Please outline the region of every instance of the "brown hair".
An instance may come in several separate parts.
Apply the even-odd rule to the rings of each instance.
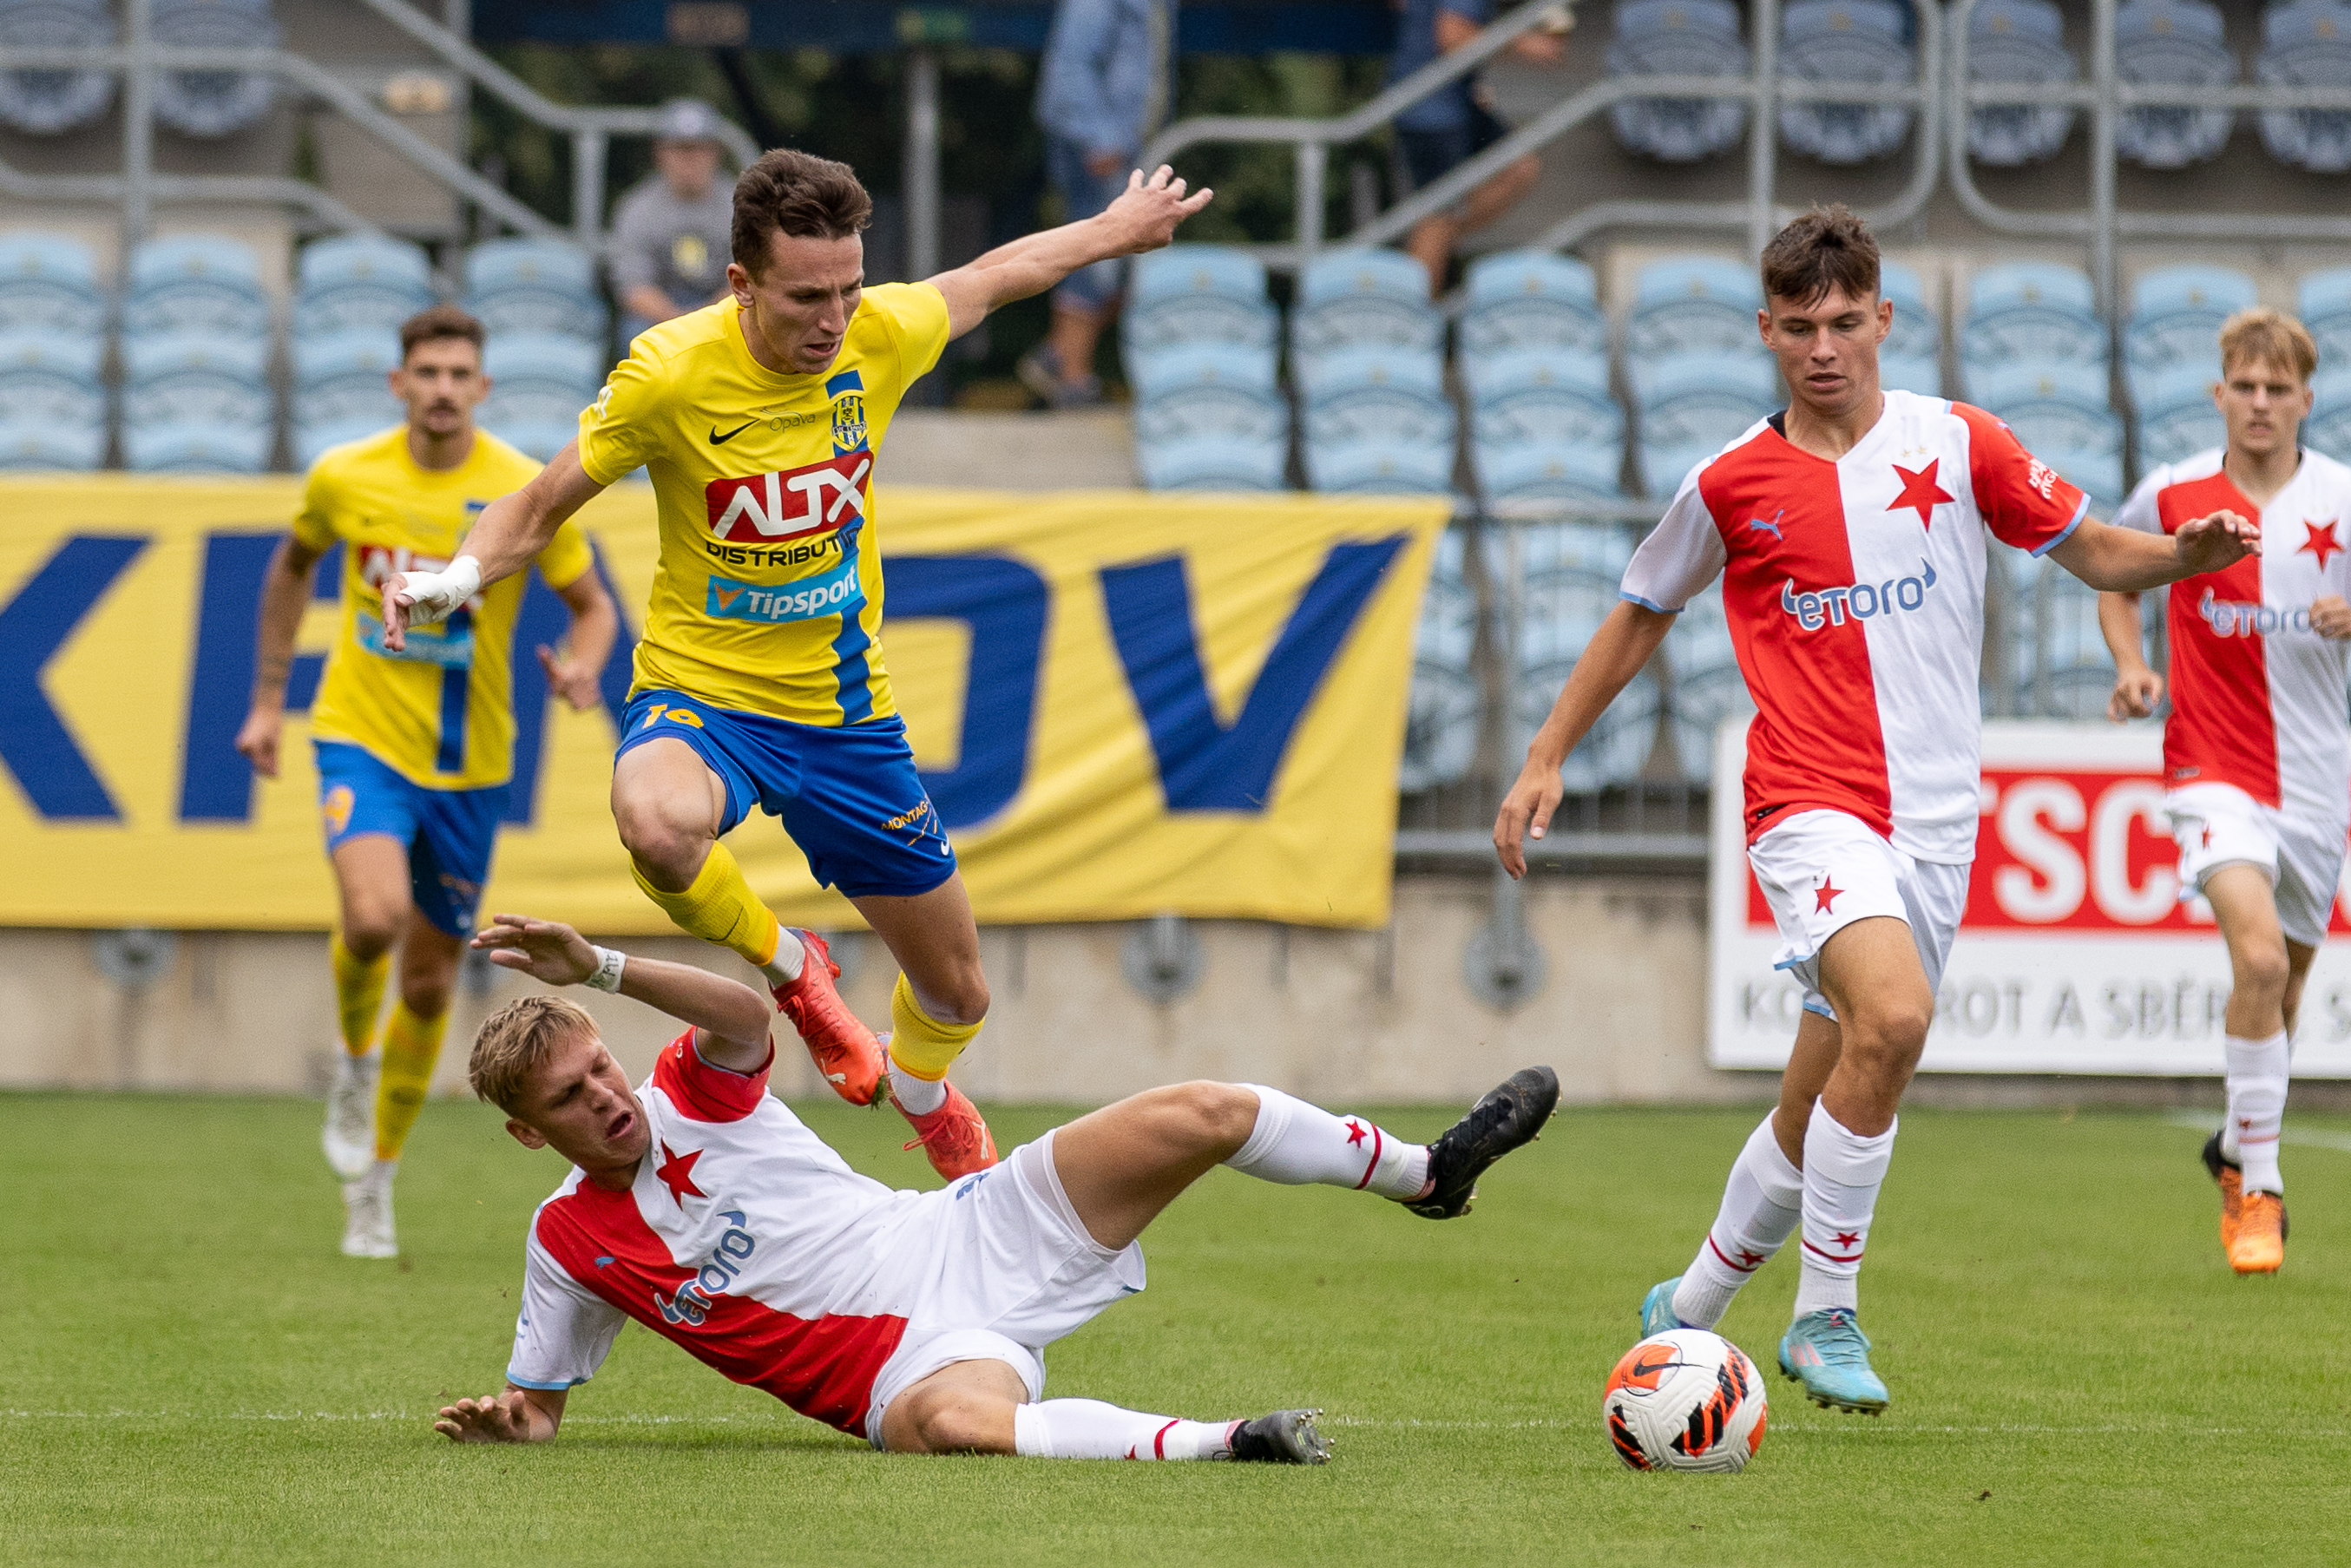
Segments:
[[[1856,301],[1873,298],[1879,289],[1880,256],[1878,247],[1865,223],[1841,203],[1812,210],[1782,228],[1763,250],[1760,275],[1766,298],[1786,300],[1808,308],[1838,287]]]
[[[2244,360],[2294,370],[2301,381],[2308,382],[2316,369],[2317,354],[2313,336],[2298,319],[2269,308],[2256,308],[2236,312],[2224,321],[2219,336],[2223,377],[2231,365]]]
[[[442,303],[426,308],[407,319],[400,328],[400,342],[403,365],[417,346],[427,341],[461,339],[473,344],[478,352],[486,340],[486,329],[477,319],[455,304]]]
[[[768,151],[744,170],[734,187],[731,240],[732,259],[756,277],[762,273],[768,258],[772,235],[823,239],[848,238],[863,231],[872,218],[872,200],[848,164],[788,148]]]
[[[558,994],[536,994],[518,998],[500,1008],[483,1023],[472,1050],[467,1071],[469,1083],[478,1097],[513,1113],[528,1075],[545,1061],[555,1046],[580,1031],[595,1033],[594,1020],[582,1008]]]

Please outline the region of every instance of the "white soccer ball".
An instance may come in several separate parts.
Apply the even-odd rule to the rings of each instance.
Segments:
[[[1604,1425],[1613,1448],[1627,1467],[1729,1473],[1741,1470],[1761,1442],[1766,1424],[1767,1396],[1756,1364],[1734,1344],[1708,1330],[1675,1329],[1644,1339],[1623,1357],[1609,1376],[1604,1399]]]

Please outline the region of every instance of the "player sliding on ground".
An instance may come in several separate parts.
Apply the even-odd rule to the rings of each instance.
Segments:
[[[2282,1266],[2286,1226],[2278,1145],[2289,1077],[2290,1041],[2308,968],[2326,934],[2351,827],[2351,739],[2345,711],[2351,561],[2346,561],[2342,522],[2351,511],[2351,468],[2298,446],[2298,427],[2312,407],[2316,347],[2301,322],[2261,308],[2231,317],[2220,336],[2221,378],[2215,387],[2227,444],[2148,474],[2116,517],[2116,523],[2162,536],[2216,508],[2259,517],[2275,549],[2178,585],[2168,597],[2172,710],[2165,723],[2165,775],[2183,897],[2200,892],[2210,904],[2230,954],[2234,981],[2225,1017],[2226,1118],[2202,1152],[2221,1195],[2220,1239],[2237,1273],[2271,1273]],[[2117,721],[2153,714],[2165,683],[2146,663],[2137,594],[2103,594],[2099,615],[2118,674],[2108,712]]]
[[[1879,294],[1879,251],[1863,223],[1841,206],[1814,211],[1782,229],[1762,254],[1760,330],[1792,392],[1791,403],[1692,471],[1626,570],[1620,601],[1576,664],[1498,816],[1494,842],[1510,874],[1524,874],[1523,838],[1541,837],[1562,797],[1561,763],[1663,641],[1676,613],[1719,574],[1738,661],[1759,711],[1748,732],[1744,811],[1750,862],[1782,937],[1778,964],[1805,987],[1803,1011],[1776,1110],[1753,1132],[1733,1166],[1718,1218],[1685,1274],[1652,1288],[1640,1309],[1644,1332],[1715,1325],[1742,1285],[1802,1221],[1802,1274],[1779,1364],[1819,1404],[1875,1414],[1889,1402],[1857,1322],[1857,1277],[1896,1134],[1897,1103],[1917,1063],[1966,894],[1980,813],[1979,684],[1988,537],[2049,557],[2096,589],[2142,590],[2232,564],[2258,544],[2255,526],[2223,507],[2160,538],[2090,520],[2083,493],[2026,453],[2005,424],[1968,405],[1880,388],[1877,356],[1893,308]]]
[[[1558,1098],[1551,1069],[1522,1069],[1430,1145],[1408,1145],[1360,1117],[1337,1117],[1270,1087],[1198,1082],[1150,1091],[1055,1129],[992,1168],[928,1193],[894,1190],[858,1175],[767,1091],[772,1009],[755,990],[701,970],[593,947],[569,926],[505,915],[474,940],[497,963],[554,985],[589,984],[637,998],[689,1025],[633,1092],[582,1009],[545,994],[508,1003],[482,1026],[468,1068],[475,1092],[508,1113],[507,1132],[528,1148],[552,1147],[576,1166],[531,1222],[517,1330],[505,1392],[444,1407],[435,1428],[455,1440],[540,1441],[556,1436],[569,1390],[597,1371],[624,1320],[632,1317],[726,1375],[888,1451],[1013,1453],[1054,1458],[1322,1461],[1329,1454],[1308,1410],[1284,1410],[1250,1421],[1197,1421],[1139,1413],[1085,1399],[1042,1400],[1042,1349],[1145,1283],[1138,1235],[1180,1192],[1220,1163],[1275,1183],[1337,1185],[1394,1200],[1432,1219],[1462,1215],[1483,1170],[1536,1135]]]
[[[321,1145],[343,1183],[348,1221],[340,1249],[349,1257],[390,1258],[398,1253],[392,1186],[406,1138],[421,1110],[441,1047],[459,956],[490,866],[512,767],[511,644],[528,580],[519,575],[469,598],[435,635],[387,640],[378,591],[403,570],[439,566],[456,554],[476,511],[539,472],[532,459],[473,425],[473,412],[487,392],[481,323],[455,306],[436,305],[402,323],[402,361],[389,382],[408,411],[405,423],[328,450],[312,466],[291,535],[278,545],[264,581],[251,707],[235,743],[259,775],[277,778],[287,681],[317,561],[342,542],[341,626],[310,714],[326,845],[340,894],[340,921],[330,950],[343,1044],[330,1086]],[[617,612],[601,584],[585,536],[569,526],[548,536],[531,559],[573,615],[567,655],[536,650],[549,689],[580,710],[601,703],[600,676],[617,633]],[[377,1017],[397,946],[399,996],[378,1040]]]
[[[756,807],[779,817],[820,884],[837,887],[882,937],[902,969],[892,998],[887,1086],[938,1173],[951,1177],[987,1167],[996,1155],[986,1124],[945,1074],[983,1023],[988,1002],[974,919],[944,826],[921,784],[882,658],[883,581],[872,483],[878,453],[904,390],[998,307],[1043,292],[1087,264],[1158,248],[1208,200],[1162,168],[1094,217],[1026,237],[923,283],[864,287],[862,240],[872,204],[847,165],[788,150],[767,152],[736,184],[729,298],[647,330],[581,418],[580,434],[529,486],[491,506],[449,569],[395,579],[386,588],[389,644],[518,570],[588,498],[643,465],[656,491],[662,550],[613,774],[612,810],[640,885],[685,931],[734,950],[760,969],[831,1084],[852,1103],[872,1103],[884,1090],[883,1050],[837,996],[824,944],[811,934],[782,929],[720,840]]]

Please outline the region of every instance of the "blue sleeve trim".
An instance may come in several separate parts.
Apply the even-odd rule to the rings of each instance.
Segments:
[[[569,1380],[566,1382],[546,1382],[530,1380],[517,1375],[510,1370],[505,1374],[506,1382],[515,1386],[539,1391],[563,1391],[589,1381],[586,1377]]]
[[[1835,1012],[1824,1002],[1820,1002],[1808,998],[1802,1005],[1802,1010],[1820,1016],[1833,1022],[1837,1021]]]
[[[2074,534],[2086,516],[2090,498],[2085,494],[2070,521],[2059,534],[2029,553],[2037,559],[2063,543]]]
[[[1789,970],[1817,956],[1817,954],[1805,954],[1775,963],[1773,967],[1776,971],[1784,971]]]
[[[1669,614],[1677,614],[1682,612],[1681,608],[1668,609],[1627,591],[1620,591],[1620,599],[1657,613]]]

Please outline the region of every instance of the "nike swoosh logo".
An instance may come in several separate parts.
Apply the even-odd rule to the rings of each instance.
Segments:
[[[711,429],[708,438],[709,444],[716,445],[724,444],[758,422],[755,418],[722,434],[716,431],[715,423]]]

